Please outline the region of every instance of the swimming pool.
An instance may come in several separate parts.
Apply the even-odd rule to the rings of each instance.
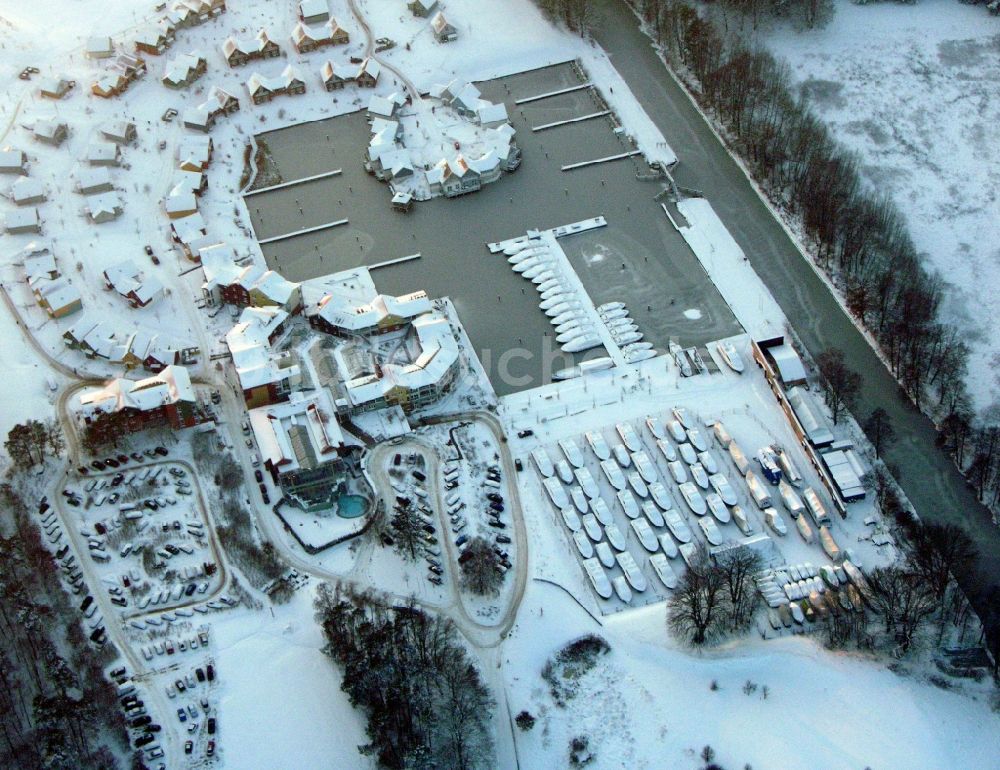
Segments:
[[[368,506],[366,498],[359,495],[348,494],[340,496],[338,500],[337,514],[341,517],[347,519],[356,518],[364,515]]]

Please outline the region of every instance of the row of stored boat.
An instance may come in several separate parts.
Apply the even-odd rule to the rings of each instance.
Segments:
[[[533,283],[541,298],[539,306],[548,317],[555,328],[557,342],[565,353],[576,353],[603,346],[603,342],[588,314],[573,282],[564,272],[559,259],[547,242],[540,240],[529,240],[507,246],[503,251],[514,271]],[[613,364],[608,358],[608,366]]]
[[[603,304],[597,307],[598,315],[612,339],[621,350],[627,363],[634,363],[654,357],[656,353],[651,342],[643,342],[643,335],[623,302],[616,301]]]

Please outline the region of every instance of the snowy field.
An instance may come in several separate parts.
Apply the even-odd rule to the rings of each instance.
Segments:
[[[840,140],[857,153],[871,185],[890,194],[906,218],[918,250],[925,255],[927,267],[938,271],[950,286],[943,307],[945,318],[958,323],[967,333],[972,350],[968,383],[979,410],[997,403],[1000,383],[995,371],[1000,343],[1000,327],[993,322],[1000,312],[1000,248],[995,237],[1000,206],[996,193],[1000,177],[1000,100],[997,96],[996,74],[1000,65],[1000,21],[981,6],[964,5],[953,0],[925,0],[913,5],[882,3],[860,6],[844,0],[835,0],[837,14],[825,29],[800,32],[784,26],[763,34],[763,42],[789,62],[795,79]]]

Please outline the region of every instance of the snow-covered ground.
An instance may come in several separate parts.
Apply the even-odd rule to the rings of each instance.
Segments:
[[[791,64],[793,76],[838,138],[859,155],[866,176],[877,190],[889,193],[903,213],[928,267],[938,271],[950,286],[942,310],[967,333],[972,350],[968,383],[979,410],[991,406],[1000,395],[1000,383],[994,370],[1000,345],[1000,328],[993,321],[1000,312],[1000,248],[995,237],[1000,205],[996,193],[1000,177],[1000,103],[996,88],[996,73],[1000,64],[1000,20],[981,7],[947,0],[928,0],[905,6],[892,3],[855,4],[846,0],[835,0],[836,12],[828,27],[801,32],[784,25],[762,34],[763,42]]]
[[[996,760],[995,735],[1000,723],[982,690],[974,685],[950,692],[931,687],[918,673],[892,673],[884,664],[847,653],[828,653],[815,640],[799,637],[768,641],[748,640],[700,655],[678,648],[668,639],[662,605],[623,613],[599,625],[557,587],[531,581],[510,641],[504,646],[503,673],[509,683],[508,702],[512,715],[526,709],[539,720],[532,731],[517,735],[521,767],[566,767],[570,739],[586,735],[596,758],[592,768],[699,768],[703,746],[711,745],[721,766],[810,770],[814,768],[926,768],[993,766]],[[578,682],[578,693],[564,709],[555,706],[539,671],[564,644],[586,633],[598,633],[610,643],[612,652]],[[742,691],[748,680],[758,687],[748,695]]]

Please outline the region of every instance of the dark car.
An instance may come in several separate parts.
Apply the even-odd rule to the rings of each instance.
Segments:
[[[400,453],[396,453],[394,456],[393,461],[393,465],[395,466],[399,466],[401,462],[402,458]]]
[[[261,470],[257,468],[254,472],[254,475],[255,481],[259,483],[263,481],[263,475]]]
[[[207,731],[209,735],[214,735],[216,732],[216,719],[213,717],[209,717],[207,721]]]
[[[132,452],[130,455],[131,459],[137,462],[143,462],[144,460],[143,455],[137,452]]]
[[[193,594],[196,589],[196,584],[193,583],[188,585],[185,589],[185,596],[189,597]]]
[[[177,714],[179,721],[183,723],[187,721],[187,714],[184,708],[177,708]]]
[[[212,664],[207,664],[206,669],[206,674],[207,678],[210,682],[214,680],[214,668]]]
[[[147,508],[152,511],[156,511],[159,507],[157,503],[154,499],[148,499],[144,501],[143,505]]]
[[[486,494],[487,499],[493,502],[502,503],[504,498],[499,494],[494,492],[490,492]]]
[[[153,451],[158,455],[163,456],[168,456],[168,451],[165,447],[161,446],[156,446]]]
[[[168,543],[168,544],[164,545],[165,550],[166,550],[172,555],[176,555],[180,553],[180,549],[176,546]]]
[[[518,458],[519,459],[515,459],[515,467],[518,472],[524,471],[523,470],[523,465],[522,461]]]
[[[426,480],[426,477],[424,473],[418,470],[412,470],[412,474],[415,479],[422,482]]]
[[[502,534],[497,534],[495,537],[495,542],[500,543],[507,544],[511,543],[511,539],[508,535]]]
[[[525,438],[534,435],[533,430],[529,429],[525,429],[518,432],[518,438]]]
[[[126,464],[130,461],[128,455],[124,454],[120,454],[116,456],[117,461],[121,464]]]
[[[432,572],[436,575],[443,575],[443,570],[440,566],[430,565],[428,568],[430,572]]]
[[[121,464],[114,458],[109,457],[104,459],[105,465],[112,468],[118,468]]]
[[[149,734],[144,734],[139,736],[135,739],[134,744],[137,748],[140,748],[151,743],[155,740],[154,736]]]
[[[387,533],[382,533],[381,537],[381,541],[384,546],[392,546],[394,543],[394,539]]]
[[[499,529],[505,529],[506,525],[501,521],[497,519],[492,519],[488,522],[489,526]]]
[[[147,715],[143,715],[133,719],[130,723],[132,727],[141,727],[145,725],[150,724],[152,720],[151,716]]]
[[[193,742],[190,740],[186,740],[184,746],[184,750],[185,754],[192,754],[193,750]]]
[[[270,499],[268,494],[266,491],[262,493],[262,499],[263,503],[267,505],[268,504],[270,503]]]
[[[95,460],[91,462],[91,467],[96,470],[101,471],[106,468],[106,464],[99,460]]]
[[[150,244],[149,246],[148,244],[144,246],[144,250],[146,254],[146,255],[151,256],[153,255],[153,249]]]
[[[259,491],[260,491],[262,495],[266,495],[268,490],[267,489],[266,485],[260,482],[259,487]]]
[[[209,740],[206,749],[206,756],[210,757],[214,756],[215,750],[215,740]]]
[[[435,530],[435,527],[431,524],[426,524],[422,526],[423,530],[429,534],[434,534]]]
[[[79,475],[86,475],[89,473],[89,469],[85,466],[79,466],[76,470]]]
[[[490,508],[499,513],[503,512],[505,510],[503,504],[492,500],[489,504]]]
[[[205,682],[205,674],[202,668],[198,667],[195,671],[196,677],[199,682]]]
[[[81,503],[79,498],[75,497],[70,497],[67,502],[74,507],[79,507]]]

